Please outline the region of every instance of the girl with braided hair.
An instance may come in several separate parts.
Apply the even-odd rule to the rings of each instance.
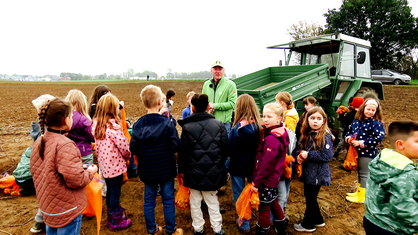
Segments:
[[[39,120],[41,135],[35,142],[31,153],[30,164],[30,168],[35,186],[38,204],[44,218],[47,234],[79,234],[80,232],[82,213],[87,206],[86,185],[89,184],[97,170],[97,166],[91,165],[84,171],[80,152],[75,143],[63,135],[72,127],[72,119],[71,104],[63,99],[50,97],[43,97],[43,99],[33,102],[38,111]]]

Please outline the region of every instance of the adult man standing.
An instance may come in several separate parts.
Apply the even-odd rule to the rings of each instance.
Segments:
[[[224,123],[225,127],[229,133],[231,128],[231,124],[232,114],[236,104],[237,96],[236,86],[234,82],[224,77],[224,72],[225,70],[223,64],[219,61],[215,61],[212,65],[211,71],[213,78],[205,82],[203,86],[202,93],[207,95],[209,100],[210,109],[209,111],[214,115],[216,119]]]

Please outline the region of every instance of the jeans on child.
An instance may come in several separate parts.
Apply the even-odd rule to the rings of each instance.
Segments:
[[[243,177],[235,176],[231,174],[230,176],[233,194],[233,198],[234,204],[235,205],[237,201],[245,186],[245,177]],[[250,226],[249,221],[244,221],[242,225],[241,224],[240,229],[245,230],[249,230],[250,228]],[[248,183],[252,183],[253,178],[252,176],[247,178]]]
[[[60,228],[56,228],[50,227],[47,225],[46,226],[46,234],[51,235],[79,235],[80,233],[82,218],[82,214],[81,214],[78,216],[71,222],[65,226]]]
[[[120,207],[120,201],[121,189],[123,177],[123,175],[120,175],[113,178],[105,178],[106,186],[107,184],[106,200],[106,204],[108,209],[113,212],[119,209]]]
[[[166,233],[174,233],[176,229],[175,228],[175,217],[174,194],[174,180],[170,180],[164,183],[160,183],[164,214],[164,218],[166,227]],[[156,195],[157,189],[157,184],[149,184],[145,183],[144,202],[144,208],[143,208],[146,226],[148,233],[154,233],[157,226],[155,220]]]

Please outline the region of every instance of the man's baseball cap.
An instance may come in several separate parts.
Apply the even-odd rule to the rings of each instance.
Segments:
[[[212,63],[212,68],[218,66],[223,68],[224,66],[220,61],[216,61]]]

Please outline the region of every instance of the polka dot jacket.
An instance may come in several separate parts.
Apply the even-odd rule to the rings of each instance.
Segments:
[[[357,119],[354,120],[349,127],[349,130],[346,135],[346,139],[357,133],[357,138],[360,142],[360,146],[356,147],[357,152],[359,157],[364,157],[375,158],[378,153],[378,146],[383,140],[385,136],[385,132],[383,124],[380,121],[370,118],[361,122]]]
[[[102,140],[95,139],[96,144],[97,160],[98,158],[99,167],[102,173],[105,178],[113,178],[122,174],[127,171],[127,161],[130,157],[131,153],[129,150],[129,143],[127,139],[124,135],[121,127],[114,119],[110,119],[106,129],[106,138]],[[95,118],[92,125],[93,134],[96,127],[97,121]]]

